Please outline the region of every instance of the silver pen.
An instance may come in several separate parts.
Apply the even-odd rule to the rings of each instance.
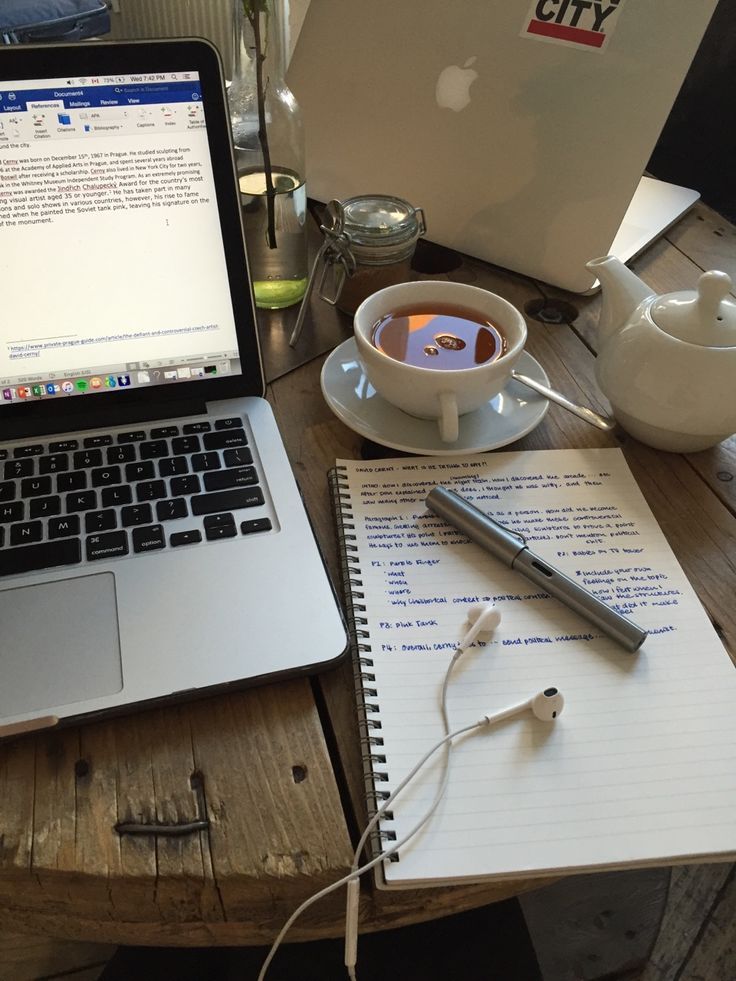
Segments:
[[[527,546],[524,537],[504,527],[482,512],[455,492],[439,486],[432,489],[426,499],[426,505],[429,509],[509,567],[517,571],[594,625],[604,634],[632,653],[638,650],[647,636],[646,631],[596,598],[593,594],[533,553]]]

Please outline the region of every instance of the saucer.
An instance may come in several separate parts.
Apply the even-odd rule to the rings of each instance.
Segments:
[[[356,342],[351,338],[338,346],[325,361],[321,374],[321,388],[329,408],[349,428],[368,439],[388,447],[413,454],[447,456],[487,451],[507,445],[527,434],[539,424],[549,408],[549,400],[511,379],[502,392],[480,408],[460,417],[459,439],[451,444],[442,442],[436,421],[416,418],[405,413],[382,398],[370,384],[358,359]],[[518,371],[549,386],[549,381],[543,367],[524,350],[517,364]]]

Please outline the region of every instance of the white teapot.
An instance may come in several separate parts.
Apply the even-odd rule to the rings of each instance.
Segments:
[[[701,274],[696,291],[674,292],[658,296],[613,255],[589,261],[586,265],[602,282],[602,305],[598,331],[598,355],[595,368],[598,383],[611,404],[616,419],[626,431],[648,445],[673,452],[695,452],[714,445],[736,432],[736,302],[726,297],[733,283],[726,273],[714,271]]]

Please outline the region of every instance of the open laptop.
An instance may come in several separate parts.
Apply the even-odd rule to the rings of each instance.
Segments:
[[[697,191],[640,179],[717,1],[672,0],[662,3],[627,0],[465,0],[461,5],[440,0],[311,0],[290,63],[288,81],[304,113],[309,194],[321,200],[370,193],[396,194],[425,209],[429,240],[568,290],[585,293],[595,282],[584,263],[609,252],[631,203],[614,250],[628,260],[698,200]]]
[[[150,701],[320,668],[333,663],[346,650],[345,630],[270,409],[266,401],[245,253],[222,75],[218,54],[205,40],[176,40],[33,48],[18,46],[0,52],[0,434],[0,736]]]

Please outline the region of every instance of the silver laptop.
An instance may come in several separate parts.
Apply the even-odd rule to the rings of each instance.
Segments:
[[[343,624],[270,409],[266,400],[246,263],[221,69],[215,49],[203,40],[6,49],[0,53],[0,279],[2,283],[0,378],[0,736],[152,701],[321,668],[334,663],[347,646]]]
[[[667,4],[629,0],[580,3],[563,0],[466,0],[461,5],[440,0],[311,0],[291,61],[288,80],[304,113],[309,194],[321,200],[374,192],[397,194],[425,209],[429,240],[566,289],[582,293],[594,285],[584,262],[609,252],[631,202],[615,248],[627,260],[683,213],[699,196],[692,190],[639,181],[717,1],[670,0]]]

